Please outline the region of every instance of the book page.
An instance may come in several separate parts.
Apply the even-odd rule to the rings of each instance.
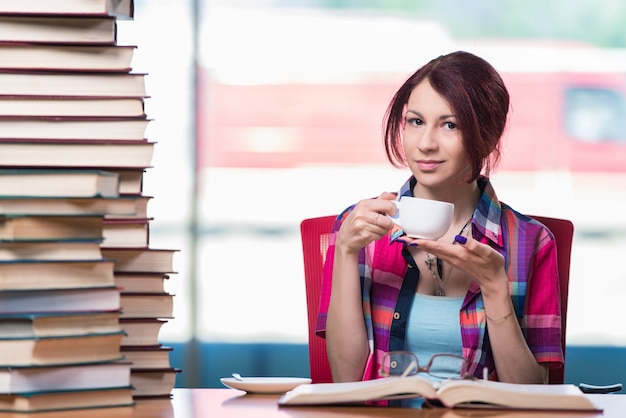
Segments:
[[[437,391],[438,398],[448,407],[457,407],[463,404],[469,404],[463,406],[477,406],[474,404],[487,404],[498,407],[520,409],[544,409],[567,410],[597,410],[596,406],[574,385],[568,384],[555,385],[539,384],[516,384],[479,380],[475,381],[465,380],[447,381]]]
[[[299,386],[281,397],[279,404],[305,405],[324,404],[351,403],[387,399],[413,398],[422,396],[431,398],[436,396],[434,388],[428,380],[418,376],[409,377],[391,377],[366,381],[338,383],[308,384]]]

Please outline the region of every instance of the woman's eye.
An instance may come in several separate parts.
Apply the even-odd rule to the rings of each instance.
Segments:
[[[407,120],[407,124],[414,126],[422,125],[423,123],[423,121],[421,119],[417,118],[410,118]]]
[[[445,122],[444,125],[447,129],[452,130],[456,129],[457,127],[456,123],[452,122]]]

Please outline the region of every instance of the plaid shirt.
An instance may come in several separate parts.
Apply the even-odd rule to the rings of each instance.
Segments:
[[[550,231],[538,222],[517,212],[497,199],[494,189],[488,179],[480,176],[479,183],[482,193],[472,220],[472,234],[473,238],[492,247],[504,256],[514,310],[526,341],[537,361],[550,367],[561,367],[564,361],[561,343],[560,299],[555,241]],[[373,242],[360,251],[359,260],[364,317],[370,348],[370,355],[365,368],[364,380],[377,378],[380,361],[386,352],[405,349],[406,324],[419,277],[419,270],[409,266],[405,245],[390,235]],[[483,301],[480,289],[476,282],[471,282],[459,313],[463,352],[470,365],[469,373],[481,378],[483,368],[488,367],[490,379],[497,380],[493,355],[491,350]],[[324,268],[319,315],[316,328],[317,335],[325,336],[327,312],[330,296],[336,233],[354,205],[338,216],[334,224]],[[411,178],[400,190],[400,194],[410,196],[415,179]]]

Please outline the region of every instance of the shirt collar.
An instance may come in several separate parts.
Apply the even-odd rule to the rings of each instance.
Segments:
[[[499,246],[503,247],[503,240],[500,220],[502,215],[502,206],[489,179],[481,175],[478,179],[478,184],[481,191],[481,195],[476,209],[474,213],[474,217],[472,223],[477,230],[484,236]]]

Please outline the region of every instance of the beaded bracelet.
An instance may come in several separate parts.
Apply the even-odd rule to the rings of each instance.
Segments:
[[[490,317],[485,313],[486,318],[491,321],[495,323],[499,323],[502,322],[512,315],[514,311],[512,307],[511,309],[507,314],[502,317],[498,318],[494,318],[496,319]]]

